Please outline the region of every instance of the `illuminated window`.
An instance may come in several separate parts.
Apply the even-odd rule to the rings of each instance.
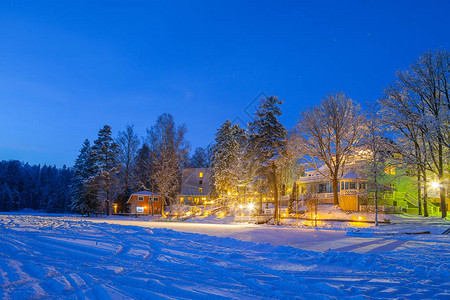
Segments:
[[[144,197],[143,196],[139,196],[138,199],[138,201],[143,201],[144,199]]]
[[[144,207],[136,207],[136,211],[138,212],[142,212],[140,213],[144,212]]]
[[[385,174],[390,175],[396,175],[396,171],[395,166],[389,165],[387,166],[386,166],[384,170]]]
[[[180,197],[180,203],[184,203],[184,197]]]
[[[202,190],[204,189],[200,188],[199,189],[199,193],[202,194]]]
[[[200,178],[204,177],[203,176],[203,172],[200,172],[199,175]]]

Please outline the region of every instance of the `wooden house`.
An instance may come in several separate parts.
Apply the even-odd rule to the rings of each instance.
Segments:
[[[130,208],[130,212],[133,214],[159,215],[163,214],[163,202],[160,195],[147,191],[138,192],[131,194],[127,202]]]

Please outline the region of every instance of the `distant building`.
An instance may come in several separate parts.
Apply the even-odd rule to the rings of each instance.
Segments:
[[[179,197],[180,203],[182,203],[190,205],[203,204],[206,202],[210,201],[210,182],[211,168],[187,168],[182,170],[181,192]]]
[[[127,202],[130,208],[130,212],[133,214],[139,214],[156,215],[162,213],[162,200],[160,195],[147,191],[142,191],[131,194]]]

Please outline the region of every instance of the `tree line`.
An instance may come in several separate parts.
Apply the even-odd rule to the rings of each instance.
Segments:
[[[141,138],[136,134],[132,125],[127,125],[124,131],[120,131],[115,139],[112,135],[112,128],[107,125],[100,129],[96,140],[92,142],[86,139],[83,143],[73,168],[64,167],[59,169],[54,166],[33,166],[16,161],[0,161],[0,211],[12,211],[26,208],[51,212],[68,213],[73,212],[85,215],[96,213],[111,214],[112,202],[117,202],[117,212],[126,212],[126,203],[131,193],[140,190],[146,190],[161,194],[170,206],[174,203],[179,189],[181,177],[181,171],[182,167],[204,168],[209,167],[211,154],[211,147],[197,148],[189,155],[190,146],[185,137],[186,129],[185,125],[176,126],[173,117],[169,114],[163,114],[157,118],[156,124],[147,130],[147,135]]]
[[[110,214],[111,202],[116,199],[117,212],[127,212],[126,202],[133,191],[145,190],[159,194],[166,202],[170,209],[177,199],[181,183],[181,169],[187,167],[207,168],[210,163],[210,148],[196,148],[193,154],[189,156],[190,146],[185,137],[186,131],[186,125],[177,126],[171,114],[163,114],[157,118],[155,124],[147,130],[147,135],[140,139],[135,132],[133,126],[128,125],[124,131],[119,131],[117,139],[113,139],[110,125],[106,125],[99,131],[98,138],[91,144],[87,139],[84,143],[74,166],[74,176],[71,187],[73,201],[72,208],[75,212],[88,215],[96,211],[103,211],[108,215]]]
[[[126,202],[133,191],[146,190],[160,194],[171,207],[176,201],[181,182],[181,169],[185,167],[212,167],[211,181],[212,195],[224,203],[237,196],[250,194],[259,199],[260,211],[264,198],[279,199],[280,195],[291,194],[291,202],[299,192],[294,181],[308,169],[314,169],[331,181],[335,205],[339,201],[337,184],[348,162],[357,150],[363,147],[372,153],[367,165],[369,190],[382,193],[385,189],[381,179],[386,160],[408,170],[408,176],[416,178],[419,214],[427,215],[428,193],[431,181],[437,181],[442,217],[446,216],[446,198],[450,173],[450,107],[449,84],[450,56],[448,50],[437,50],[424,53],[406,70],[398,71],[393,82],[384,89],[382,98],[375,103],[362,105],[339,91],[326,95],[319,104],[302,111],[294,128],[287,130],[280,121],[282,100],[275,96],[262,98],[252,121],[244,127],[225,121],[217,131],[213,145],[197,149],[189,156],[190,147],[185,137],[186,125],[175,125],[174,118],[169,114],[160,115],[143,138],[139,138],[130,124],[113,139],[111,126],[106,125],[100,129],[96,141],[85,140],[73,168],[42,166],[32,166],[15,161],[4,161],[0,163],[0,211],[28,208],[59,212],[74,212],[88,215],[98,211],[110,214],[112,201],[116,201],[118,212],[126,211]],[[275,201],[275,215],[279,213],[278,201]]]
[[[262,99],[253,119],[245,128],[227,121],[217,130],[212,161],[213,172],[212,179],[214,191],[218,197],[229,201],[243,189],[246,194],[258,195],[259,198],[268,197],[276,200],[293,181],[293,174],[301,174],[304,170],[313,169],[332,182],[334,203],[338,205],[338,181],[342,176],[346,165],[359,149],[368,149],[371,154],[366,167],[369,189],[377,196],[378,192],[386,192],[386,186],[381,182],[387,162],[409,171],[405,175],[416,178],[419,213],[427,216],[428,191],[431,181],[436,181],[439,189],[439,200],[442,217],[446,217],[446,198],[450,174],[450,95],[449,90],[450,56],[448,50],[437,50],[424,53],[406,70],[397,72],[395,79],[383,92],[383,96],[375,103],[366,104],[363,110],[359,103],[340,92],[331,93],[323,98],[320,104],[309,108],[302,112],[295,127],[288,132],[278,119],[281,115],[281,100],[274,96]],[[291,194],[299,192],[294,185],[291,190]],[[275,201],[275,217],[278,213],[277,201]]]
[[[9,161],[0,161],[0,211],[12,211],[24,209],[43,210],[50,212],[61,213],[65,213],[70,212],[71,197],[69,187],[71,183],[73,172],[65,166],[59,169],[54,166],[24,164],[16,160]]]

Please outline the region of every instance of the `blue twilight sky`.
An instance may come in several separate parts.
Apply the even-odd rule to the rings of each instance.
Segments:
[[[33,1],[4,0],[0,4],[0,159],[14,159],[37,164],[72,165],[85,138],[95,139],[98,131],[105,123],[111,125],[115,135],[129,123],[134,125],[139,135],[143,136],[159,114],[170,112],[178,123],[185,123],[189,131],[187,137],[193,147],[206,146],[213,140],[215,131],[226,119],[248,121],[246,108],[260,92],[277,95],[284,100],[282,122],[291,129],[302,110],[317,103],[328,93],[338,90],[360,102],[373,101],[380,97],[383,88],[392,81],[396,70],[405,68],[426,50],[441,48],[450,49],[450,1],[198,1]]]

